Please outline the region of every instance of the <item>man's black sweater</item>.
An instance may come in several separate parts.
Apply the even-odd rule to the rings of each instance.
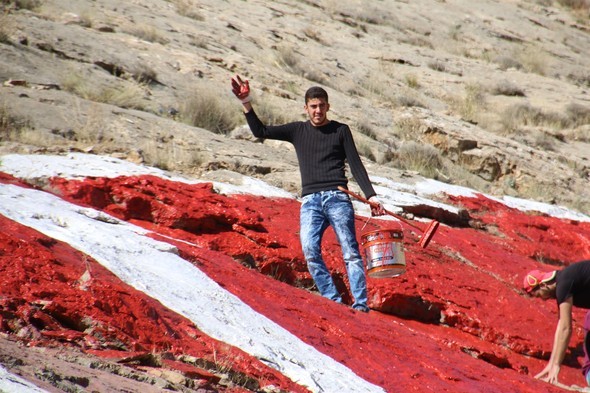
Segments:
[[[369,178],[355,146],[350,128],[345,124],[330,120],[325,126],[314,127],[310,121],[302,122],[294,122],[277,126],[266,126],[260,121],[255,112],[251,110],[245,114],[249,126],[254,136],[260,138],[287,141],[294,145],[299,164],[302,186],[302,196],[321,191],[334,190],[341,186],[347,188],[347,178],[345,172],[345,160],[347,160],[353,175],[367,199],[376,194],[370,182]]]

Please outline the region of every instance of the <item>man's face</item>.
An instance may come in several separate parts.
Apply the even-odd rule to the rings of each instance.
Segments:
[[[330,106],[325,99],[313,98],[308,101],[304,107],[306,111],[313,126],[317,127],[324,125],[328,123],[327,114]]]
[[[540,298],[544,300],[546,300],[554,297],[555,286],[553,285],[548,285],[544,283],[543,283],[531,292],[531,296]]]

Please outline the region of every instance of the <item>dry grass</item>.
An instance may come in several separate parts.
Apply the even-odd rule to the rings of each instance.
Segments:
[[[590,12],[590,0],[557,0],[558,3],[565,7],[566,7],[570,8],[576,11],[589,12]]]
[[[518,59],[524,70],[528,72],[535,73],[543,76],[546,75],[547,69],[549,65],[550,61],[550,56],[540,48],[531,45],[524,48],[521,47],[515,48],[513,55]]]
[[[299,120],[291,111],[284,111],[279,108],[272,105],[268,100],[264,99],[256,103],[256,112],[259,117],[264,124],[273,125],[285,124],[291,122]]]
[[[560,186],[555,184],[549,183],[545,183],[532,179],[527,182],[522,183],[517,185],[518,194],[520,198],[528,199],[546,203],[556,203],[555,196],[560,195],[561,192],[559,190]]]
[[[30,120],[13,114],[6,102],[0,100],[0,141],[21,141],[23,138],[30,139]]]
[[[154,27],[149,25],[136,25],[127,29],[126,32],[142,40],[154,43],[158,43],[164,45],[168,43],[167,39],[163,37],[161,33]]]
[[[566,127],[570,124],[568,118],[557,113],[551,113],[545,112],[538,108],[533,107],[527,104],[522,104],[509,107],[501,114],[501,119],[500,121],[503,128],[501,133],[506,134],[510,134],[518,131],[521,126],[539,126],[548,127],[554,129],[560,129]]]
[[[590,87],[590,70],[586,69],[581,69],[583,70],[576,70],[571,73],[567,76],[569,80],[570,80],[574,83],[580,86]]]
[[[394,100],[394,104],[401,107],[418,107],[428,109],[428,106],[417,93],[409,90],[405,90],[398,94],[397,94]]]
[[[230,97],[225,97],[218,94],[218,88],[214,86],[210,86],[203,84],[196,87],[191,95],[182,103],[180,111],[180,118],[183,122],[192,126],[203,128],[218,134],[226,135],[234,129],[238,125],[243,122],[243,117],[236,106],[236,102]]]
[[[189,0],[173,0],[172,2],[176,7],[178,14],[192,19],[198,21],[202,21],[206,18],[198,11],[199,5],[195,1]]]
[[[371,161],[376,162],[376,157],[372,150],[370,145],[367,143],[363,141],[358,141],[356,144],[359,155],[366,158]]]
[[[98,95],[93,99],[96,101],[111,104],[122,108],[144,110],[148,109],[143,99],[145,95],[144,86],[136,83],[125,83],[117,86],[109,87],[100,91]]]
[[[102,88],[92,85],[90,81],[74,70],[65,74],[62,79],[60,84],[63,89],[85,99],[97,102],[105,103],[121,107],[122,108],[144,110],[148,109],[144,98],[146,95],[146,89],[145,85],[132,81],[122,81],[115,85]]]
[[[422,144],[412,141],[407,141],[401,145],[397,153],[397,166],[403,169],[416,171],[421,175],[428,178],[438,178],[440,173],[444,170],[444,161],[440,152],[435,146]]]
[[[395,93],[394,89],[392,89],[389,76],[385,72],[377,70],[371,70],[366,73],[364,77],[360,81],[360,86],[369,94],[375,96],[380,99],[386,100],[392,102],[395,100]]]
[[[141,62],[134,67],[131,71],[131,75],[133,79],[137,82],[142,85],[149,85],[157,82],[157,72],[152,68],[145,63]]]
[[[289,71],[294,74],[301,76],[310,81],[326,85],[329,83],[326,77],[320,70],[307,66],[306,61],[291,45],[281,45],[276,48],[275,57],[275,64],[282,69]]]
[[[86,99],[90,99],[94,94],[95,89],[90,85],[87,78],[83,77],[79,72],[72,70],[67,70],[60,80],[60,85],[62,89],[66,91],[74,94],[82,98]]]
[[[321,33],[315,28],[311,26],[309,26],[303,29],[303,33],[307,38],[319,43],[325,46],[328,46],[328,44],[321,35]]]
[[[535,130],[533,133],[533,145],[538,148],[545,151],[554,151],[556,146],[556,138],[551,135],[541,130]]]
[[[276,57],[277,65],[281,68],[290,70],[296,73],[300,72],[301,70],[299,63],[300,63],[300,57],[292,46],[288,45],[281,45],[276,48]]]
[[[16,31],[16,26],[12,19],[10,18],[8,14],[0,14],[0,43],[10,44],[10,38]]]
[[[400,39],[400,43],[402,43],[410,45],[419,47],[423,47],[431,49],[435,49],[432,43],[427,39],[421,36],[407,35],[409,36],[405,36]]]
[[[461,97],[455,97],[450,99],[450,104],[453,111],[461,116],[465,121],[477,121],[478,114],[485,109],[486,101],[484,90],[481,85],[471,83],[465,85],[465,94]]]
[[[91,103],[87,108],[83,108],[80,100],[75,100],[71,106],[73,110],[63,114],[64,120],[71,116],[73,125],[73,134],[69,138],[75,141],[79,147],[85,148],[95,144],[102,144],[107,142],[109,127],[110,126],[105,119],[107,118],[105,111],[101,105],[97,103]]]
[[[513,83],[506,80],[504,80],[497,83],[490,89],[490,93],[494,95],[515,96],[524,97],[525,93],[523,89],[517,86]]]
[[[445,162],[444,172],[439,174],[439,178],[441,181],[466,187],[483,192],[490,192],[490,183],[462,166],[461,165],[449,162]]]
[[[576,127],[590,124],[590,107],[575,103],[570,103],[566,108],[566,114],[570,120],[573,127]],[[588,137],[590,138],[590,134]]]
[[[417,117],[412,116],[410,117],[405,117],[397,121],[394,125],[393,129],[393,133],[398,136],[399,139],[404,140],[419,140],[421,136],[421,131],[425,124]]]
[[[512,56],[505,56],[501,55],[501,56],[494,57],[493,62],[497,64],[501,70],[505,71],[509,69],[514,69],[519,70],[523,68],[523,64]]]
[[[191,150],[177,143],[172,138],[166,142],[159,142],[152,140],[147,140],[142,143],[140,147],[141,155],[147,165],[159,168],[166,171],[184,170],[192,168],[198,168],[203,162],[203,155],[197,151]]]
[[[368,119],[360,119],[360,120],[356,122],[353,128],[360,133],[368,137],[373,140],[377,140],[377,135],[372,125],[369,123]]]
[[[2,9],[7,10],[13,9],[17,10],[22,9],[31,10],[35,10],[41,6],[43,2],[40,0],[1,0],[0,5],[2,5]]]
[[[564,204],[570,208],[577,211],[582,213],[588,215],[590,214],[590,201],[583,197],[577,197],[571,201],[566,201]]]
[[[407,85],[409,87],[413,89],[417,89],[420,88],[420,83],[419,83],[417,75],[413,73],[408,73],[410,74],[406,74],[404,78]]]
[[[439,60],[430,60],[427,65],[430,69],[440,72],[446,72],[446,67],[445,63]]]

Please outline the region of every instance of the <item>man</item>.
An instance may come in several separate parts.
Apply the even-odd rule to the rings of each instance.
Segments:
[[[542,272],[536,269],[530,272],[525,276],[523,286],[526,292],[533,296],[545,300],[553,298],[557,300],[558,310],[558,323],[555,331],[552,352],[548,364],[535,378],[554,384],[559,385],[558,376],[572,332],[572,310],[573,306],[590,310],[590,260],[585,260],[570,265],[560,271]],[[590,365],[587,338],[585,338],[584,348],[585,360],[582,371],[586,378],[588,384],[590,387]],[[586,334],[590,326],[590,317],[587,313],[585,320],[584,327]]]
[[[354,298],[353,309],[368,313],[366,277],[364,267],[355,233],[353,206],[347,194],[338,190],[338,186],[347,187],[348,180],[345,175],[345,159],[349,163],[352,174],[367,198],[372,202],[372,215],[381,215],[385,213],[382,205],[377,198],[366,171],[357,151],[349,127],[345,124],[329,120],[327,114],[330,108],[327,91],[320,87],[312,87],[306,91],[304,108],[309,118],[308,121],[295,122],[276,126],[266,126],[258,118],[251,104],[249,82],[237,76],[232,79],[232,91],[242,103],[246,119],[254,137],[287,141],[293,144],[298,158],[302,187],[302,203],[300,211],[300,240],[309,271],[322,296],[341,303],[342,299],[325,264],[321,254],[321,243],[324,232],[331,224],[341,246],[350,284],[350,290]]]

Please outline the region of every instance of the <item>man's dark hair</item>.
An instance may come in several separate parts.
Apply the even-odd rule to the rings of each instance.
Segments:
[[[328,93],[322,88],[318,86],[313,86],[308,89],[305,94],[305,103],[312,99],[325,99],[326,102],[328,102]]]

